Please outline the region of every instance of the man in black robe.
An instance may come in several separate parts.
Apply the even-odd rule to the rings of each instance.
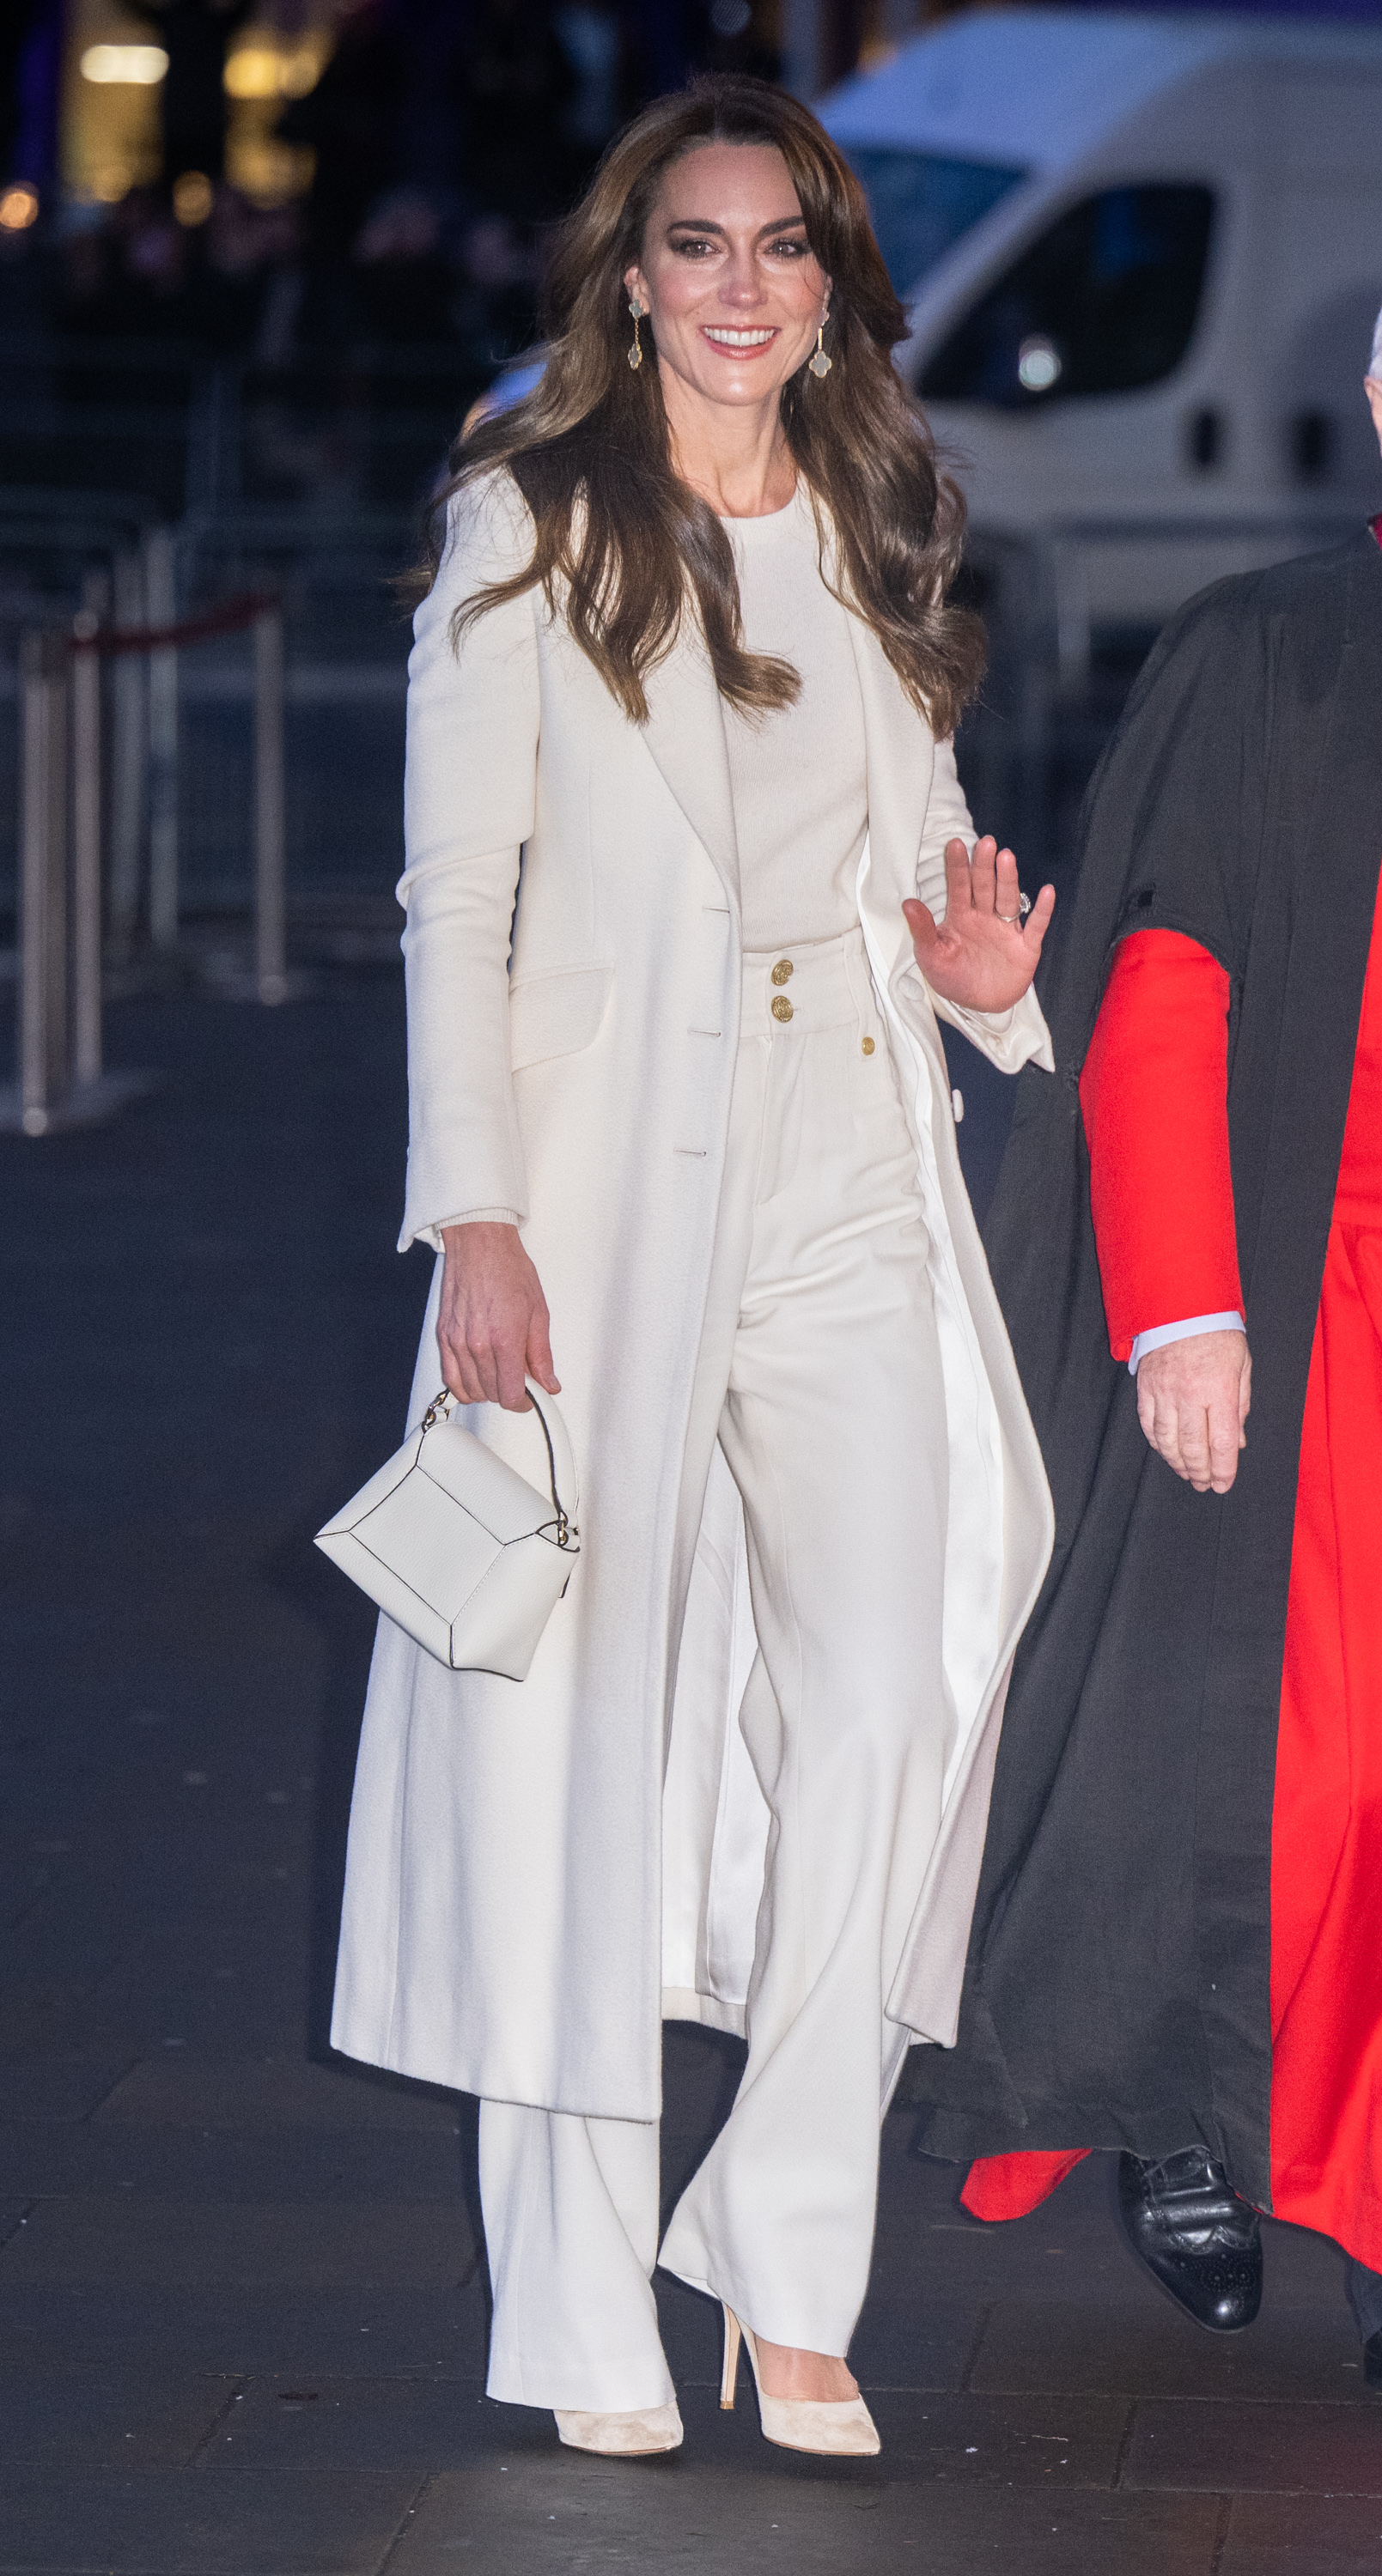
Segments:
[[[1382,1136],[1382,940],[1374,936],[1382,853],[1382,521],[1336,550],[1214,586],[1173,619],[1145,668],[1087,799],[1081,879],[1042,970],[1057,1073],[1026,1072],[988,1229],[988,1251],[1056,1500],[1052,1569],[1018,1655],[1002,1737],[956,2050],[914,2052],[908,2092],[924,2109],[918,2144],[941,2157],[984,2159],[965,2196],[985,2216],[1033,2205],[1082,2149],[1123,2149],[1122,2202],[1137,2249],[1203,2324],[1249,2323],[1261,2288],[1256,2208],[1328,2229],[1350,2250],[1371,2378],[1382,2378],[1382,2196],[1369,2142],[1382,2128],[1382,1941],[1357,1909],[1382,1876],[1382,1637],[1382,1585],[1339,1593],[1329,1672],[1293,1666],[1287,1615],[1306,1636],[1310,1547],[1322,1519],[1356,1559],[1382,1492],[1382,1298]],[[1226,1117],[1229,1229],[1243,1291],[1132,1319],[1153,1327],[1135,1386],[1110,1347],[1113,1215],[1096,1242],[1098,1197],[1136,1231],[1125,1171],[1090,1169],[1091,1045],[1122,954],[1149,932],[1220,976],[1227,1017],[1217,1104],[1201,1097],[1195,1115]],[[1320,1920],[1342,1965],[1304,2024],[1290,2011],[1325,1845]],[[1357,1386],[1325,1348],[1324,1320],[1336,1250],[1358,1311]],[[1181,1116],[1174,1026],[1159,1098],[1123,1063],[1120,1096],[1148,1129]],[[1314,2165],[1282,2165],[1279,2141],[1318,2128],[1321,2104],[1335,2123]],[[1241,1303],[1252,1345],[1251,1432],[1236,1457],[1247,1394],[1246,1348],[1224,1303]],[[984,2194],[1003,2164],[1030,2189]],[[1311,1769],[1327,1774],[1325,1807],[1309,1807]],[[1324,1924],[1350,1887],[1351,1919]],[[1382,433],[1382,382],[1368,383]]]

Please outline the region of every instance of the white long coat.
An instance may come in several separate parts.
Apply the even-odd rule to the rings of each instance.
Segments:
[[[466,1212],[514,1210],[548,1297],[563,1406],[581,1467],[582,1558],[524,1683],[445,1670],[382,1619],[372,1668],[352,1811],[332,2041],[342,2052],[461,2090],[573,2112],[647,2120],[659,2113],[662,2010],[741,2028],[767,1817],[735,1724],[753,1643],[738,1497],[720,1455],[690,1456],[688,1433],[726,1141],[741,988],[738,864],[721,706],[704,648],[691,630],[651,680],[648,724],[634,727],[536,591],[478,621],[455,653],[448,626],[459,601],[529,558],[532,529],[510,478],[454,504],[448,554],[416,621],[410,669],[406,806],[411,1135],[404,1245]],[[972,831],[948,743],[936,744],[864,623],[851,619],[866,725],[869,826],[857,902],[917,1147],[945,1377],[949,1496],[943,1651],[958,1718],[944,1813],[888,2012],[922,2039],[952,2044],[1007,1673],[1051,1550],[1052,1518],[1045,1477],[958,1165],[938,1007],[1007,1072],[1051,1052],[1033,996],[1000,1019],[937,1006],[916,967],[900,904],[917,892],[941,913],[945,840]],[[539,1465],[532,1419],[477,1407],[469,1422],[535,1479]],[[409,1421],[440,1385],[433,1283]]]

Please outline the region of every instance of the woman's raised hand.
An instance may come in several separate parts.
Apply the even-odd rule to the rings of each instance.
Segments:
[[[1043,886],[1024,923],[1020,919],[1018,867],[1012,850],[999,851],[992,835],[977,841],[971,857],[962,839],[951,839],[945,850],[947,893],[944,921],[938,926],[926,904],[916,899],[903,904],[918,965],[928,985],[949,1002],[974,1010],[1000,1013],[1016,1004],[1031,983],[1056,900],[1053,886]]]
[[[524,1383],[527,1374],[553,1395],[560,1392],[551,1356],[549,1313],[537,1274],[513,1223],[479,1221],[443,1228],[444,1268],[437,1333],[445,1384],[462,1402],[491,1401],[518,1412],[532,1408]]]

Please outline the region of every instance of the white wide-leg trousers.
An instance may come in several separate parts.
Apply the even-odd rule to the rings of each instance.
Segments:
[[[906,2037],[883,2009],[939,1825],[942,1779],[954,1724],[940,1661],[946,1502],[945,1404],[914,1152],[857,931],[831,943],[746,958],[743,1021],[698,1403],[708,1407],[744,1505],[753,1611],[760,1648],[739,1720],[771,1818],[747,2013],[748,2059],[731,2117],[683,2195],[657,2254],[658,2127],[484,2102],[480,2122],[480,2179],[494,2300],[489,2392],[511,2402],[612,2411],[665,2403],[672,2396],[650,2284],[654,2262],[727,2302],[763,2338],[843,2356],[865,2295],[874,2230],[880,2121],[903,2061]]]

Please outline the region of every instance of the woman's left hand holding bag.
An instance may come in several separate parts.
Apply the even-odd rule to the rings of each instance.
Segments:
[[[928,906],[918,899],[903,904],[919,969],[930,987],[952,1005],[966,1009],[998,1014],[1017,1004],[1032,982],[1055,903],[1054,887],[1044,885],[1023,921],[1016,859],[1010,850],[999,850],[991,835],[977,841],[971,858],[963,839],[952,838],[945,851],[947,897],[944,921],[938,926]]]
[[[527,1375],[555,1396],[560,1390],[551,1355],[549,1313],[538,1275],[514,1223],[481,1220],[443,1228],[444,1270],[437,1333],[445,1384],[462,1403],[489,1401],[516,1412],[532,1409],[524,1384]]]

